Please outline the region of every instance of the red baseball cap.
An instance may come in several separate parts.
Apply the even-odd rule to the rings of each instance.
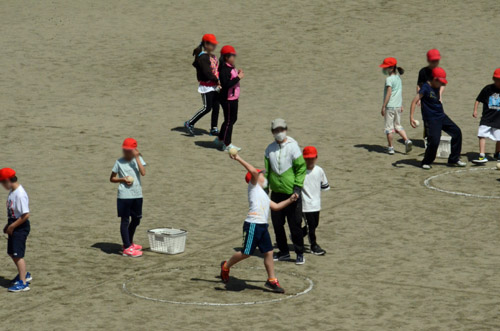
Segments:
[[[439,50],[435,49],[432,49],[427,52],[427,60],[430,61],[436,61],[441,59],[441,56]]]
[[[245,175],[245,179],[246,183],[249,183],[252,177],[252,176],[251,172],[247,172],[246,177]],[[256,169],[259,173],[263,173],[265,172],[264,170]]]
[[[212,44],[216,45],[218,44],[218,40],[217,42],[215,35],[211,34],[205,34],[204,36],[203,34],[202,41],[204,42],[208,42]]]
[[[437,67],[432,70],[432,77],[437,79],[441,82],[445,84],[448,84],[448,82],[446,79],[446,73],[444,69],[439,67]]]
[[[305,159],[316,158],[318,153],[317,154],[317,149],[313,146],[306,146],[303,150],[303,156]]]
[[[126,138],[123,143],[122,148],[126,150],[133,150],[137,148],[137,141],[133,138]]]
[[[223,55],[228,54],[232,54],[236,55],[237,54],[233,46],[229,45],[226,45],[222,47],[220,52],[222,56]]]
[[[383,60],[383,63],[378,66],[382,68],[387,68],[396,66],[397,65],[397,61],[396,59],[392,57],[388,57]]]
[[[3,168],[1,169],[0,170],[0,181],[4,181],[13,178],[16,174],[16,173],[13,169],[9,168]]]
[[[494,72],[493,77],[496,78],[500,78],[500,68],[497,68]]]

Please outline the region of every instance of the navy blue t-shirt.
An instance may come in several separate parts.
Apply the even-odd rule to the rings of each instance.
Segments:
[[[440,89],[431,87],[429,83],[425,82],[422,86],[419,92],[422,96],[421,101],[421,106],[422,116],[425,121],[436,119],[444,119],[445,115],[443,106],[440,100]]]

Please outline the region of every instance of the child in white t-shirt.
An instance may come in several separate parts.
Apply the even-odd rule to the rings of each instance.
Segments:
[[[26,241],[30,232],[29,211],[29,199],[27,194],[23,187],[18,182],[16,172],[10,168],[4,168],[0,170],[0,182],[5,189],[9,191],[7,202],[7,212],[8,222],[2,231],[8,235],[8,246],[7,250],[8,254],[12,259],[18,270],[18,275],[12,281],[12,286],[8,288],[8,292],[21,292],[30,290],[29,283],[32,279],[31,274],[26,271],[26,264],[24,259],[26,246]]]
[[[327,252],[321,248],[317,243],[316,238],[316,229],[319,224],[319,218],[321,207],[321,191],[329,190],[330,188],[327,178],[322,168],[316,165],[317,157],[317,151],[315,147],[311,146],[306,146],[303,151],[303,156],[305,160],[307,169],[302,191],[302,207],[304,218],[306,219],[307,231],[309,237],[311,252],[316,255],[323,255]]]
[[[268,223],[269,209],[276,211],[283,209],[298,199],[298,194],[293,194],[287,199],[279,203],[272,202],[263,188],[267,186],[267,180],[261,170],[254,168],[237,154],[230,157],[244,166],[247,171],[245,179],[248,184],[248,189],[249,211],[243,226],[244,239],[243,246],[243,250],[234,254],[230,259],[221,263],[221,270],[220,275],[223,282],[228,283],[230,279],[229,274],[231,267],[237,263],[251,256],[257,247],[264,256],[264,264],[268,275],[268,279],[265,284],[266,287],[277,293],[284,293],[285,291],[280,285],[274,271],[273,247],[270,235],[268,229]]]

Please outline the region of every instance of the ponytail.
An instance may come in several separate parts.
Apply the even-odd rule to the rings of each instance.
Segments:
[[[396,67],[396,69],[399,74],[399,75],[403,75],[405,71],[404,69],[400,67]]]
[[[194,49],[192,54],[194,57],[198,57],[201,52],[203,51],[204,47],[203,42],[199,42],[201,43]]]

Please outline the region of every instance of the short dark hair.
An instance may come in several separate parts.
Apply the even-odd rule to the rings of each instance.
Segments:
[[[17,176],[14,176],[10,178],[10,182],[12,183],[16,183],[18,180]]]

